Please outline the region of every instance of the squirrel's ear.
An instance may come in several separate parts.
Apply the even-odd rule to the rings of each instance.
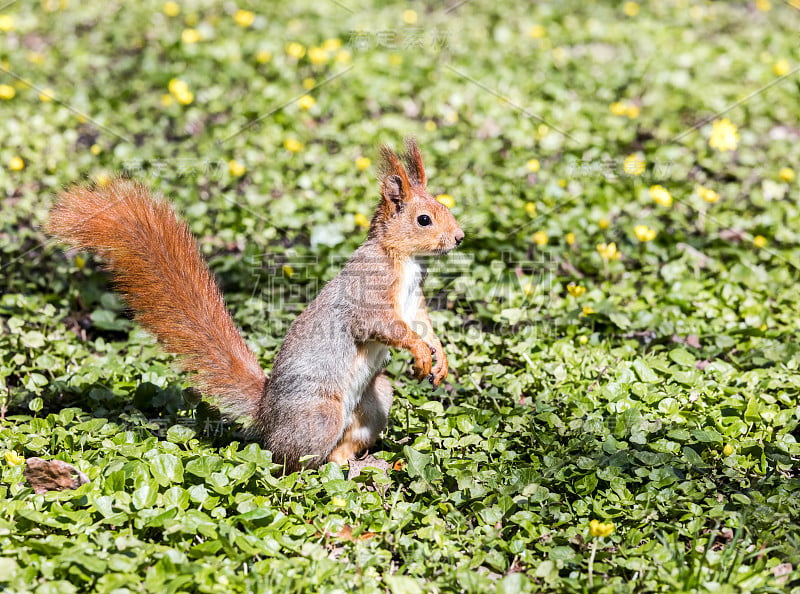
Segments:
[[[411,182],[422,187],[426,187],[427,180],[421,153],[417,144],[413,137],[409,137],[405,139],[405,151],[401,158],[404,164]]]
[[[384,145],[380,149],[381,160],[378,168],[381,186],[381,192],[384,198],[394,204],[399,211],[403,203],[411,197],[411,189],[407,174],[398,157],[390,148]]]
[[[401,211],[404,202],[408,199],[409,194],[406,188],[404,187],[402,178],[397,175],[389,175],[384,177],[381,183],[381,192],[385,200],[393,204],[397,211]]]

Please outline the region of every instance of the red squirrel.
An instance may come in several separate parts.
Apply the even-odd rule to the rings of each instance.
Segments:
[[[193,373],[194,384],[228,419],[241,421],[251,435],[272,452],[274,461],[291,471],[332,461],[342,464],[374,443],[387,424],[394,391],[384,370],[390,347],[409,350],[414,357],[413,372],[417,379],[429,378],[436,388],[448,375],[448,362],[441,343],[433,331],[421,289],[422,271],[414,256],[444,254],[458,246],[465,236],[451,212],[430,194],[420,151],[414,139],[407,139],[401,156],[384,145],[379,170],[381,199],[372,217],[366,241],[355,251],[338,276],[331,280],[291,325],[268,378],[227,312],[223,297],[186,224],[178,219],[172,206],[138,182],[118,178],[101,187],[75,186],[61,193],[50,214],[47,231],[73,247],[94,252],[105,260],[117,287],[140,324],[160,341],[167,351],[176,354],[183,369]]]

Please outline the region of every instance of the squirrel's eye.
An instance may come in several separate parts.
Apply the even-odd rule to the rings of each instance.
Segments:
[[[432,221],[429,215],[423,214],[423,215],[418,216],[417,221],[420,226],[428,226],[432,224]]]

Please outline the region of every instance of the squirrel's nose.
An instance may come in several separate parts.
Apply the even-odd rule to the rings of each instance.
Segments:
[[[465,236],[464,232],[463,231],[459,229],[459,231],[455,234],[454,238],[456,245],[460,245],[460,244],[463,240]]]

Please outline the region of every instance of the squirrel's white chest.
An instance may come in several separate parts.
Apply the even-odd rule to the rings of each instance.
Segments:
[[[403,266],[400,277],[400,282],[397,295],[401,317],[407,324],[411,324],[415,320],[420,302],[422,273],[421,266],[413,259],[409,259]]]

